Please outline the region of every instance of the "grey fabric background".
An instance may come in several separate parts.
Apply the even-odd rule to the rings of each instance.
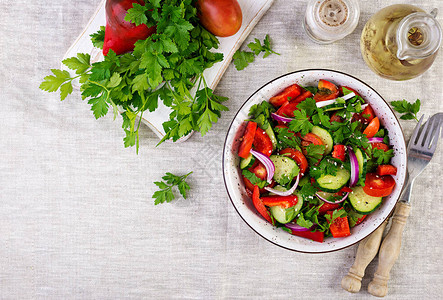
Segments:
[[[226,299],[368,299],[367,286],[376,268],[376,262],[370,263],[360,294],[352,295],[342,290],[339,283],[354,261],[356,245],[330,254],[312,255],[293,252],[277,247],[258,236],[239,217],[230,202],[224,187],[221,170],[221,154],[226,131],[236,111],[250,94],[270,80],[285,73],[306,68],[329,68],[349,73],[368,83],[389,101],[422,99],[422,113],[428,116],[443,109],[443,52],[439,55],[432,68],[421,77],[405,82],[388,81],[374,75],[363,62],[359,49],[359,36],[365,22],[379,9],[393,3],[412,3],[429,10],[434,7],[443,8],[441,0],[393,1],[383,0],[361,1],[361,19],[355,32],[335,44],[322,46],[311,43],[302,31],[301,22],[306,1],[277,0],[252,32],[246,42],[270,34],[276,51],[282,55],[258,60],[240,73],[231,65],[218,86],[217,93],[230,98],[228,105],[230,109],[204,138],[196,135],[183,144],[164,144],[156,148],[157,138],[146,126],[141,129],[140,153],[123,147],[121,124],[108,116],[97,121],[76,92],[61,104],[57,95],[39,91],[38,86],[50,68],[58,68],[62,56],[86,24],[101,0],[53,1],[0,0],[0,91],[2,107],[0,121],[0,299],[7,299]],[[442,179],[443,146],[440,142],[437,154],[417,181],[413,193],[413,208],[405,230],[401,254],[391,273],[388,299],[441,299],[442,277]],[[167,171],[183,174],[192,170],[194,174],[189,178],[192,188],[189,199],[155,206],[151,197],[155,189],[154,183]],[[408,138],[416,122],[402,121],[405,134]]]

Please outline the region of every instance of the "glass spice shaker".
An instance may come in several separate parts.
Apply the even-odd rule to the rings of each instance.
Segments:
[[[310,39],[319,44],[329,44],[341,39],[353,32],[356,27],[357,26],[360,14],[360,8],[357,0],[310,0],[308,3],[303,24],[305,31]]]
[[[384,8],[371,17],[364,27],[361,37],[361,53],[367,65],[377,74],[385,78],[393,80],[405,80],[413,78],[421,74],[431,67],[435,59],[442,40],[442,30],[440,25],[435,18],[437,14],[437,9],[432,10],[430,14],[415,6],[404,4],[398,4]]]

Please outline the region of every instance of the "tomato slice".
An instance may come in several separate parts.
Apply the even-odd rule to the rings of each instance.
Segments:
[[[350,229],[348,219],[347,217],[339,217],[334,220],[332,224],[330,224],[330,230],[333,237],[336,238],[350,236]],[[327,213],[332,217],[333,211],[328,211]]]
[[[298,200],[297,196],[295,195],[291,195],[287,196],[272,196],[262,197],[262,203],[266,206],[270,206],[268,207],[275,206],[280,206],[285,209],[286,209],[293,206],[297,204]]]
[[[358,96],[360,96],[360,94],[354,89],[350,87],[346,86],[342,86],[339,88],[340,94],[340,95],[344,95],[343,90],[343,88],[345,88],[353,92]]]
[[[376,143],[371,143],[372,149],[380,149],[385,151],[385,152],[389,150],[389,146],[384,143],[378,142],[374,142]]]
[[[318,86],[318,90],[313,99],[317,102],[334,99],[338,97],[339,93],[337,86],[330,82],[325,80],[319,80]]]
[[[297,104],[298,106],[299,102],[286,102],[277,110],[276,114],[281,115],[279,116],[290,117],[290,118],[294,117],[294,111],[299,109],[297,108]]]
[[[264,218],[269,222],[272,223],[272,220],[270,216],[268,211],[260,198],[260,194],[258,186],[254,186],[252,199],[253,203],[254,206],[259,213]]]
[[[247,125],[240,144],[238,152],[238,155],[243,158],[247,158],[251,150],[255,135],[257,127],[257,123],[250,121],[249,121]]]
[[[260,152],[264,154],[269,157],[272,153],[273,149],[272,141],[271,140],[265,131],[259,127],[258,127],[255,133],[253,143],[255,150]]]
[[[395,166],[391,165],[379,165],[377,168],[377,172],[376,170],[377,175],[383,176],[384,175],[396,175],[397,173],[397,169]]]
[[[299,103],[303,101],[308,98],[311,98],[313,95],[310,91],[306,90],[304,90],[302,94],[297,97],[293,100],[290,102],[295,102]]]
[[[307,238],[320,243],[324,241],[324,232],[320,232],[316,231],[317,232],[307,231],[295,231],[291,230],[293,235],[295,235],[301,237]]]
[[[335,158],[336,158],[342,161],[345,161],[346,156],[346,149],[344,145],[338,144],[339,145],[334,145],[333,151],[332,153],[332,157]]]
[[[336,122],[343,123],[343,118],[337,115],[337,112],[335,112],[335,114],[334,112],[330,118],[330,123]]]
[[[371,120],[373,121],[371,121],[363,132],[368,138],[372,138],[379,130],[380,126],[380,123],[378,117],[376,117]]]
[[[363,220],[368,216],[366,215],[362,215],[362,217],[358,219],[357,220],[354,226],[355,226],[363,222]]]
[[[361,113],[362,118],[366,119],[369,124],[376,116],[374,111],[370,105],[368,105]]]
[[[307,133],[306,135],[302,136],[300,134],[301,139],[307,142],[311,143],[315,145],[323,145],[323,143],[322,141],[316,134],[312,133]]]
[[[300,169],[300,174],[303,176],[305,173],[308,166],[308,163],[306,158],[303,154],[303,153],[295,149],[291,148],[285,148],[280,151],[280,154],[289,156],[291,159],[295,160],[298,165]]]
[[[340,207],[340,204],[334,204],[325,202],[318,208],[319,214],[324,214],[329,211],[332,211]]]
[[[366,176],[365,185],[363,188],[364,192],[369,195],[375,197],[383,197],[387,196],[392,193],[393,188],[394,188],[396,183],[392,176],[388,175],[379,176],[375,173],[367,173]]]
[[[299,85],[295,84],[292,85],[284,89],[283,91],[276,95],[270,98],[269,101],[273,106],[278,107],[282,105],[287,102],[289,102],[297,97],[301,94],[302,90],[302,89]]]

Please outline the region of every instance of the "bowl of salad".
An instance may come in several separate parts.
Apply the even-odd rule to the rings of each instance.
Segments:
[[[281,247],[300,252],[321,253],[339,250],[359,242],[378,228],[392,213],[406,178],[406,146],[404,136],[398,120],[386,101],[371,87],[357,78],[338,71],[319,69],[297,71],[281,76],[266,84],[249,97],[234,117],[227,134],[223,154],[223,174],[227,192],[234,207],[242,218],[254,231],[267,240]]]

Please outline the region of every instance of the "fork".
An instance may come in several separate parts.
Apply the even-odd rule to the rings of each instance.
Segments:
[[[435,152],[443,121],[443,113],[438,113],[434,115],[421,127],[423,116],[422,116],[413,133],[407,147],[408,157],[408,181],[398,202],[392,220],[392,225],[380,248],[379,255],[378,266],[373,278],[368,287],[369,294],[379,297],[384,297],[387,293],[387,283],[389,279],[389,274],[391,269],[399,255],[403,230],[410,211],[411,190],[416,178],[423,170],[427,165]]]

